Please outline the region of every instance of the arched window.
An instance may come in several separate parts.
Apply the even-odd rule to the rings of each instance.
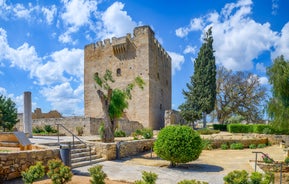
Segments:
[[[117,76],[121,76],[121,69],[119,67],[116,72],[117,74]]]

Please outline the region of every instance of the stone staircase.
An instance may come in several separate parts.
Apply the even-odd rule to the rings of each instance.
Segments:
[[[60,142],[60,145],[63,147],[68,148],[70,144],[70,156],[71,160],[70,161],[71,167],[72,169],[75,168],[89,165],[104,161],[105,161],[105,159],[97,156],[96,154],[92,152],[88,146],[84,144],[79,141],[74,141],[74,147],[72,142]],[[60,147],[58,143],[48,143],[44,144],[41,145],[43,145],[51,147]],[[91,151],[91,155],[90,153]]]

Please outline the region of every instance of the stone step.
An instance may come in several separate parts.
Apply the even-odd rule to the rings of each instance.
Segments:
[[[86,152],[72,153],[71,152],[71,157],[72,159],[81,157],[90,156],[90,152],[88,151],[84,151]]]
[[[85,161],[74,163],[71,164],[71,168],[75,168],[85,166],[90,165],[104,161],[106,160],[103,158],[97,158],[95,159],[94,159],[90,161],[88,160],[89,161]]]
[[[84,152],[88,152],[91,150],[88,148],[79,148],[75,149],[71,149],[71,154],[80,153]]]
[[[71,158],[71,163],[75,163],[85,161],[89,161],[90,160],[90,156],[85,156],[81,157]],[[91,160],[92,160],[99,158],[95,155],[91,155]]]

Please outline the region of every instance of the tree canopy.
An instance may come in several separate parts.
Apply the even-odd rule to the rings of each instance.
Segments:
[[[223,67],[219,67],[217,70],[217,85],[216,108],[215,106],[218,121],[223,124],[224,123],[228,123],[230,119],[235,118],[246,120],[249,123],[258,123],[262,121],[263,114],[267,97],[266,88],[260,84],[260,80],[257,76],[252,74],[248,72],[241,72],[243,71],[233,72]]]
[[[188,91],[182,90],[186,101],[180,106],[181,114],[187,121],[192,122],[201,118],[203,114],[204,121],[204,128],[206,125],[206,114],[208,114],[214,110],[216,97],[216,71],[215,58],[214,54],[213,45],[212,28],[209,28],[205,35],[204,42],[201,47],[198,56],[194,62],[194,73],[191,77],[191,81],[187,85]]]
[[[119,88],[112,89],[110,84],[115,82],[115,81],[112,76],[112,72],[108,70],[106,70],[105,74],[101,78],[97,73],[94,77],[94,79],[97,85],[97,87],[96,85],[98,97],[99,96],[104,114],[104,124],[103,141],[106,142],[113,142],[114,140],[114,132],[116,128],[116,122],[118,118],[122,117],[125,109],[128,108],[128,100],[132,98],[131,92],[136,85],[142,89],[145,84],[141,77],[136,77],[133,82],[128,84],[126,88],[122,89],[117,89]]]
[[[273,125],[280,129],[285,129],[289,130],[289,76],[289,61],[285,61],[284,57],[280,56],[275,59],[273,64],[272,66],[267,68],[267,73],[269,77],[269,81],[272,86],[272,97],[269,102],[268,105],[268,112],[273,121]]]
[[[2,127],[4,131],[11,131],[16,123],[18,122],[17,115],[17,111],[16,104],[9,98],[4,97],[6,96],[0,95],[0,127]]]

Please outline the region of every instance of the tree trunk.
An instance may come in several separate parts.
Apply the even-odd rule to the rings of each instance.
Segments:
[[[112,121],[109,115],[109,105],[112,92],[112,91],[110,88],[108,91],[107,98],[105,98],[105,96],[101,90],[98,90],[97,92],[102,104],[102,108],[104,113],[104,118],[103,116],[104,122],[104,129],[103,142],[114,142],[114,131],[115,123],[113,119]]]
[[[207,113],[205,112],[202,113],[203,117],[203,128],[206,128],[207,120],[206,119]]]

